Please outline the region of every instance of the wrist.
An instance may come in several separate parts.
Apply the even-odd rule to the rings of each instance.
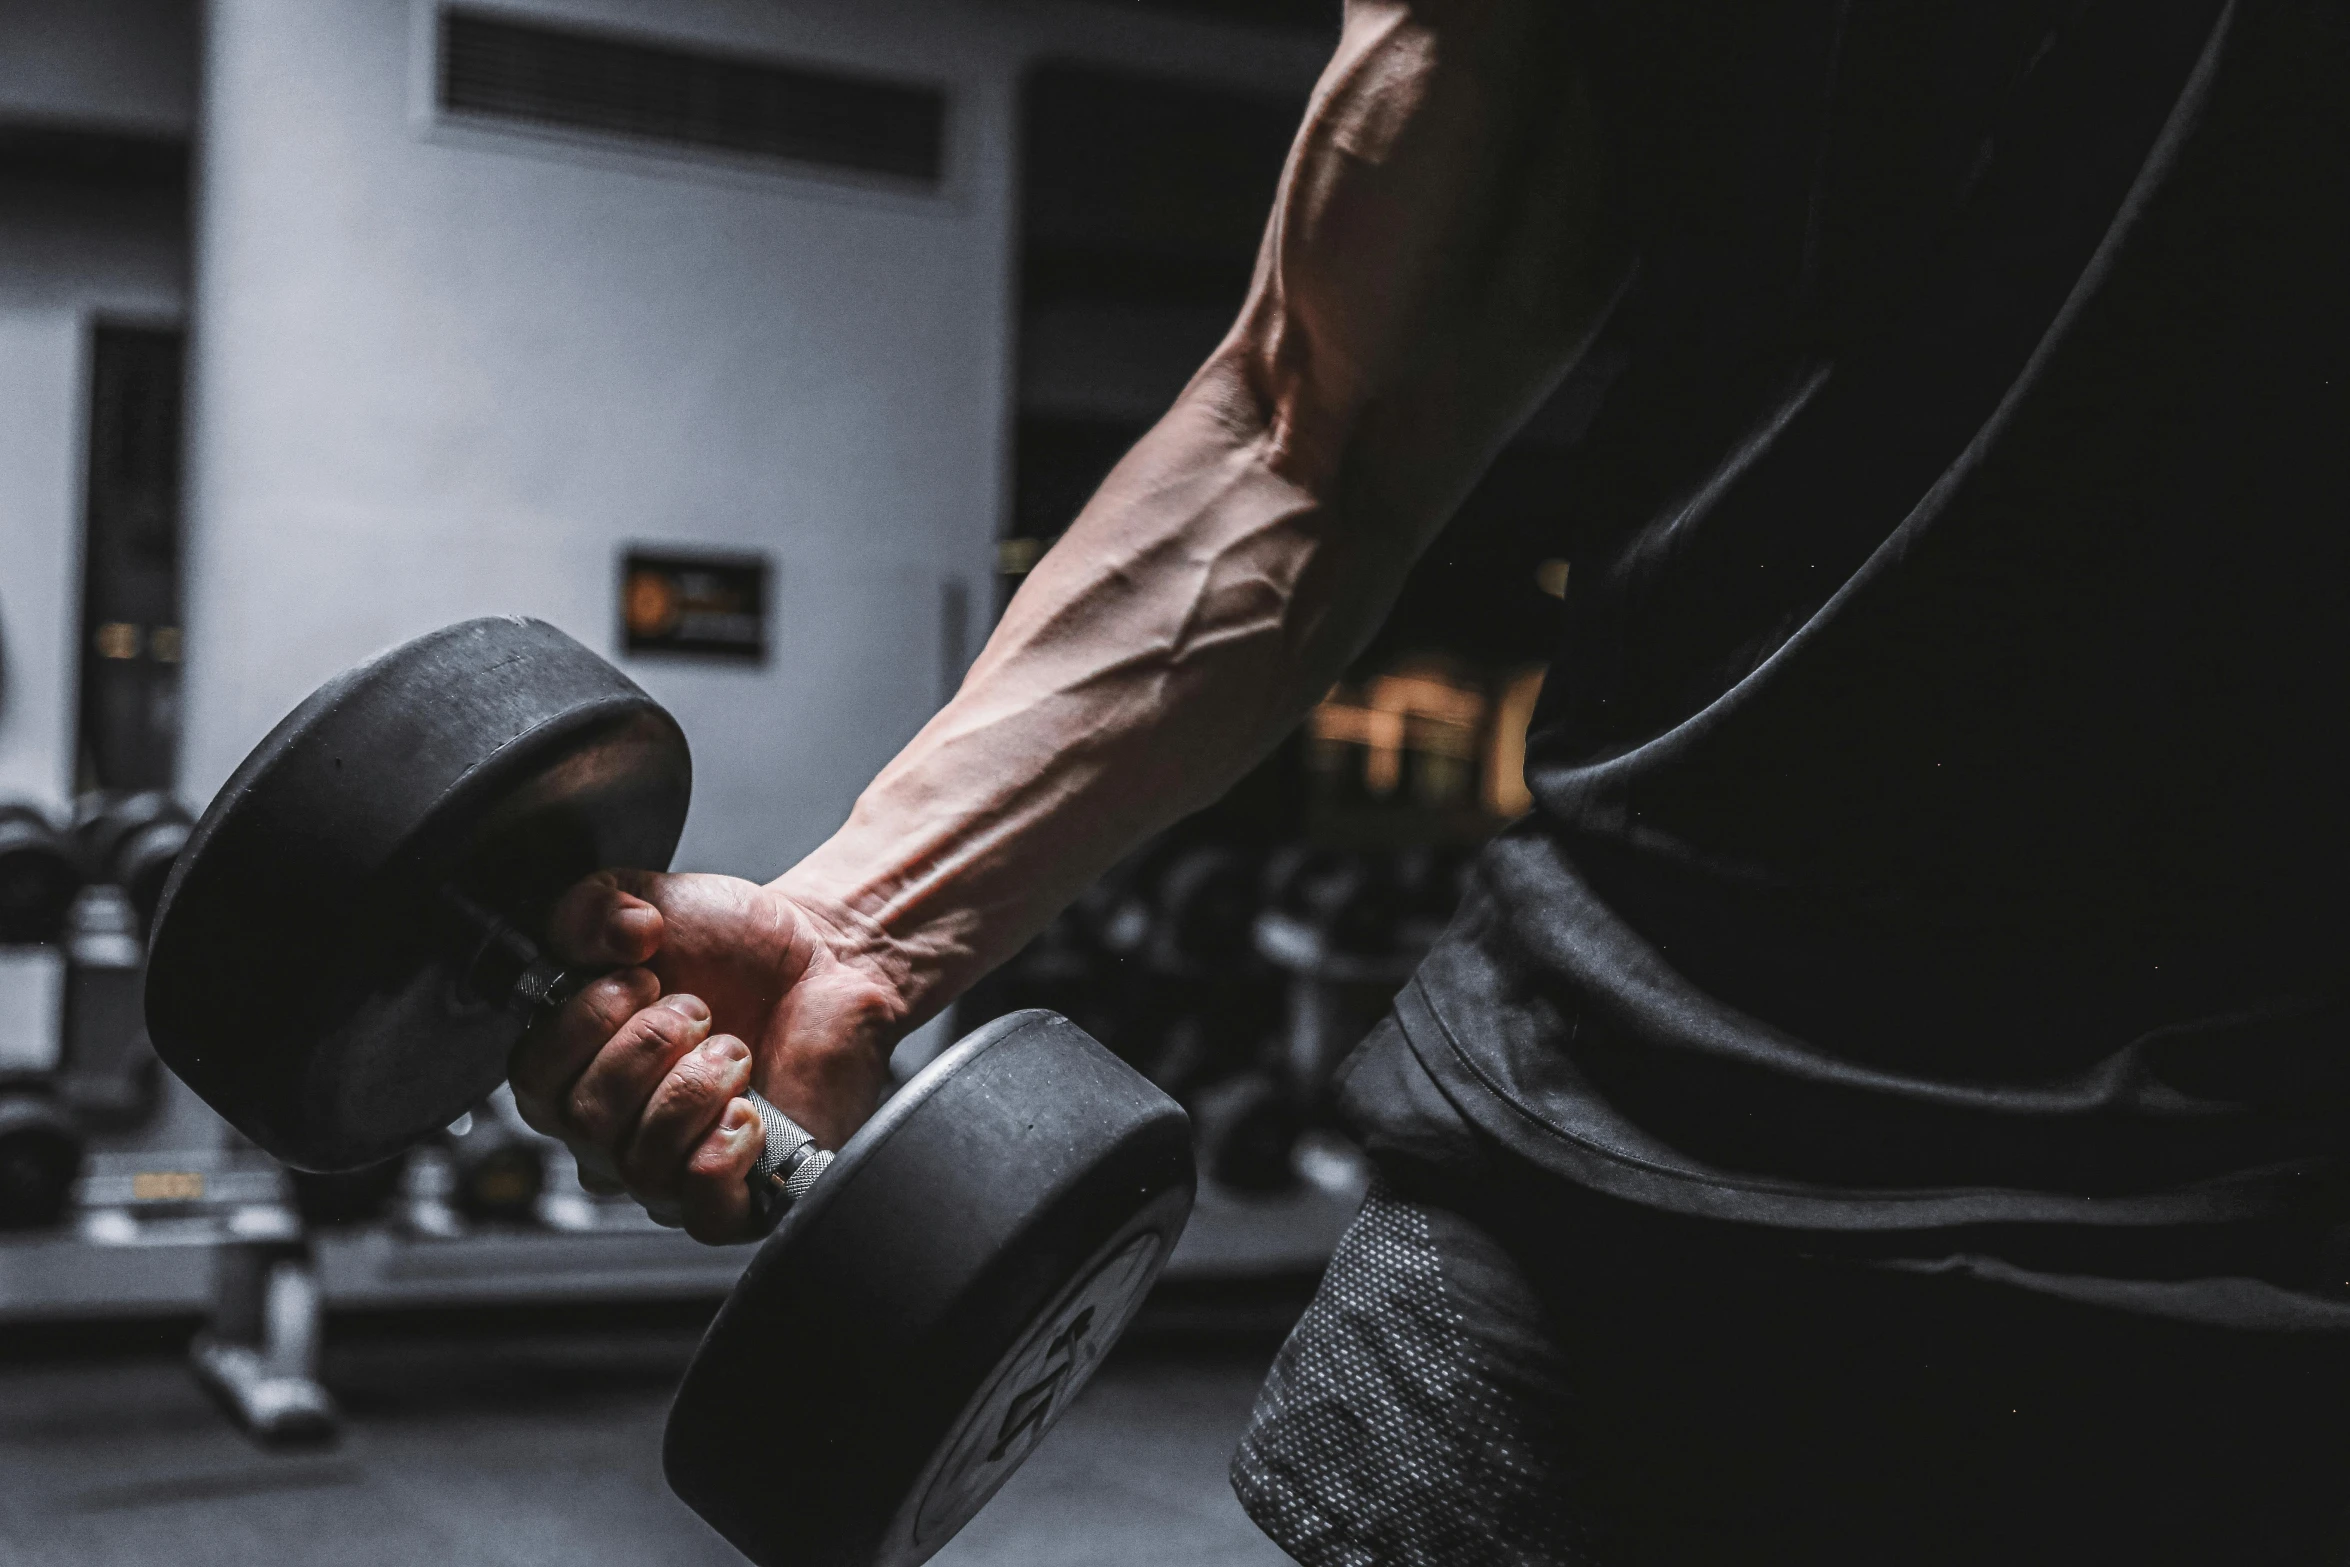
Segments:
[[[910,950],[890,929],[880,905],[854,882],[835,876],[813,855],[769,883],[810,927],[815,951],[846,989],[855,993],[864,1019],[859,1031],[870,1034],[885,1054],[903,1035],[937,1009],[929,999],[934,990]]]

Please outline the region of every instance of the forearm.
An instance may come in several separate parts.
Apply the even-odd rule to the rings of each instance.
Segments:
[[[887,976],[915,1021],[1007,956],[1134,842],[1214,798],[1276,743],[1362,646],[1391,604],[1410,565],[1503,439],[1572,355],[1597,311],[1605,269],[1588,240],[1587,124],[1556,56],[1555,9],[1542,0],[1498,0],[1478,7],[1357,4],[1290,156],[1247,306],[1226,342],[1030,575],[957,695],[864,792],[845,827],[778,883],[798,901],[828,913]]]
[[[1015,949],[1134,842],[1214,798],[1269,749],[1323,691],[1375,625],[1394,588],[1363,578],[1399,578],[1415,547],[1280,471],[1267,452],[1271,435],[1234,367],[1211,364],[1166,418],[1133,450],[1023,586],[958,694],[866,789],[846,826],[783,879],[793,896],[841,909],[881,939],[916,1012],[932,1010]]]

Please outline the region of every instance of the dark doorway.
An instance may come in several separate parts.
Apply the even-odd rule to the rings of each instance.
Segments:
[[[179,557],[184,332],[175,329],[101,324],[93,332],[76,789],[137,790],[171,788],[177,752],[181,647]]]

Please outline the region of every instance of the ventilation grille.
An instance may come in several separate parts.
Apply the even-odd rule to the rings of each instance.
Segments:
[[[645,44],[615,37],[528,25],[465,10],[449,10],[440,19],[439,97],[444,110],[606,134],[645,142],[814,164],[936,183],[942,167],[945,96],[939,89]]]

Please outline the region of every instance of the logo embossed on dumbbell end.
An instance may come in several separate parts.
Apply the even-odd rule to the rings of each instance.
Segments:
[[[1094,1309],[1090,1304],[1054,1339],[1046,1351],[1050,1370],[1015,1396],[1007,1410],[996,1441],[986,1455],[987,1462],[1000,1462],[1018,1439],[1052,1410],[1056,1396],[1067,1382],[1074,1365],[1076,1351],[1093,1323]]]

